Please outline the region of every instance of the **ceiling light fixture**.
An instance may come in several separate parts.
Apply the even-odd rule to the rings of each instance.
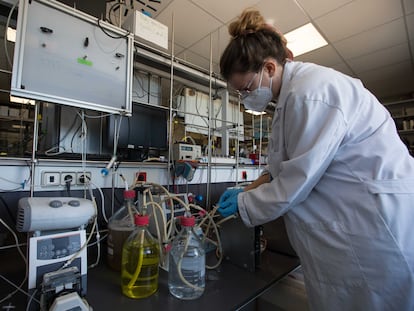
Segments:
[[[26,104],[35,105],[35,100],[24,98],[12,96],[10,96],[10,102],[18,103],[22,104]]]
[[[7,40],[11,42],[16,42],[16,29],[14,29],[10,27],[8,27],[7,30]]]
[[[245,112],[256,116],[263,115],[267,114],[265,113],[267,112],[262,111],[264,112],[259,112],[251,110],[245,110]]]
[[[293,52],[294,57],[304,54],[322,47],[328,45],[327,41],[325,40],[312,23],[308,23],[292,31],[285,34],[285,36],[288,42],[287,45],[289,49]]]

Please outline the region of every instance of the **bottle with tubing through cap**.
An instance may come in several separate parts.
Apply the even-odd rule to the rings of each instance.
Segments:
[[[128,297],[133,298],[145,298],[155,293],[158,288],[159,262],[160,250],[157,242],[148,230],[149,219],[148,215],[137,215],[135,217],[136,228],[124,243],[122,255],[121,284],[123,294]]]
[[[205,287],[205,252],[203,244],[199,236],[194,232],[195,220],[195,216],[181,216],[181,230],[178,235],[174,238],[169,256],[169,264],[168,285],[170,293],[177,298],[185,300],[197,299],[203,294]]]
[[[117,271],[121,271],[121,266],[122,248],[125,241],[133,231],[135,228],[134,220],[134,216],[137,212],[134,204],[135,194],[135,190],[124,190],[123,194],[124,198],[124,202],[120,209],[116,212],[110,218],[108,222],[107,256],[107,262],[110,268]]]

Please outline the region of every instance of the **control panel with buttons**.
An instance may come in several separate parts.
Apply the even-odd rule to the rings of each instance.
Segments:
[[[37,252],[37,259],[42,260],[47,260],[61,258],[75,253],[79,250],[81,246],[80,237],[79,235],[71,235],[69,236],[58,237],[52,238],[48,238],[38,241]]]
[[[76,262],[81,275],[86,275],[87,271],[87,252],[86,247],[82,248],[86,241],[86,230],[80,230],[72,231],[70,230],[65,232],[56,233],[37,236],[32,236],[29,240],[29,263],[28,286],[29,289],[33,289],[38,287],[44,273],[55,271],[61,268],[72,259],[75,258],[74,263]]]

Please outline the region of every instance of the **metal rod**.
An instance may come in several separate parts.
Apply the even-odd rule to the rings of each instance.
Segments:
[[[211,127],[213,110],[212,89],[212,75],[213,71],[212,62],[212,37],[210,33],[210,51],[209,74],[209,98],[208,121],[208,142],[207,153],[208,157],[207,174],[206,204],[206,208],[208,209],[212,206],[210,206],[211,187],[211,168],[212,146]]]
[[[239,182],[239,148],[240,150],[239,141],[239,136],[240,129],[239,129],[241,125],[240,124],[240,116],[241,102],[239,99],[238,104],[237,122],[236,139],[236,146],[235,150],[236,156],[235,154],[236,162],[236,184],[240,183]]]
[[[33,197],[34,193],[35,181],[35,175],[36,161],[36,157],[38,138],[38,127],[39,123],[38,121],[39,107],[39,103],[37,100],[35,103],[34,122],[33,133],[32,148],[31,169],[31,174],[30,193],[30,197]]]
[[[260,118],[260,123],[259,140],[259,160],[258,167],[260,172],[261,166],[262,149],[262,144],[263,128],[262,130],[263,125],[262,124],[263,120],[263,116],[261,113]]]
[[[170,74],[170,88],[169,111],[169,138],[168,159],[168,163],[167,170],[168,176],[166,177],[167,181],[167,188],[170,192],[170,180],[172,175],[171,172],[171,165],[175,165],[174,164],[170,164],[173,158],[172,154],[173,144],[172,138],[173,140],[173,132],[172,134],[173,126],[173,97],[174,75],[174,35],[175,37],[174,30],[174,13],[172,13],[172,29],[171,52],[171,58],[170,63],[171,61]]]

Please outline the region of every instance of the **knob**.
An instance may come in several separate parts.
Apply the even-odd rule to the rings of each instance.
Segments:
[[[50,200],[49,206],[53,208],[57,208],[62,207],[63,204],[62,201],[58,200],[52,200],[51,202]]]
[[[73,207],[77,207],[80,206],[80,201],[78,200],[71,200],[68,202],[68,206],[69,205]]]

